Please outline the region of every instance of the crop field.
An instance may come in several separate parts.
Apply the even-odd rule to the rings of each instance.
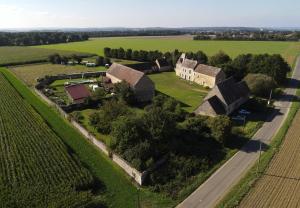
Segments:
[[[155,83],[156,90],[162,93],[174,98],[180,102],[181,102],[184,109],[190,112],[191,112],[197,108],[200,104],[208,92],[208,90],[204,88],[199,85],[180,79],[176,76],[175,72],[166,72],[162,73],[149,75],[150,79]]]
[[[62,118],[56,111],[41,100],[23,83],[9,70],[1,67],[0,70],[14,87],[31,106],[35,109],[54,131],[72,150],[93,175],[101,184],[101,194],[100,199],[103,199],[107,207],[126,208],[137,207],[138,190],[131,182],[124,172],[107,157],[94,147],[76,130],[69,125],[67,121]],[[176,202],[171,199],[159,194],[154,193],[142,187],[139,192],[141,207],[154,208],[169,208],[175,206]],[[60,206],[64,208],[69,206]]]
[[[0,150],[0,201],[1,207],[78,207],[90,203],[95,197],[90,193],[95,183],[92,175],[83,166],[79,160],[69,150],[62,141],[48,126],[44,121],[22,97],[18,93],[0,72]]]
[[[35,47],[41,48],[61,50],[75,51],[89,53],[94,53],[99,55],[103,55],[103,48],[106,47],[117,48],[122,47],[126,49],[129,48],[141,50],[153,50],[170,51],[177,49],[187,52],[188,51],[196,51],[201,50],[211,56],[221,50],[227,53],[231,56],[234,57],[240,54],[250,53],[257,54],[265,53],[274,54],[280,54],[292,65],[294,62],[296,57],[299,53],[300,49],[300,42],[283,42],[261,41],[195,41],[188,38],[183,38],[179,37],[171,38],[168,39],[159,37],[132,37],[128,38],[124,37],[110,38],[97,38],[82,42],[37,46]]]
[[[38,83],[37,82],[37,78],[41,78],[47,75],[68,74],[85,72],[106,70],[105,69],[105,67],[88,67],[81,65],[69,66],[53,64],[37,64],[33,65],[28,65],[24,66],[12,67],[11,70],[21,79],[29,86],[33,86]]]
[[[300,207],[300,156],[299,152],[300,146],[300,135],[299,131],[300,127],[300,110],[296,116],[288,132],[282,145],[279,150],[275,155],[266,171],[263,175],[257,182],[240,204],[240,207],[271,207],[275,208],[288,207]]]
[[[0,47],[0,65],[8,65],[23,64],[35,62],[41,62],[46,61],[49,55],[55,53],[59,53],[57,54],[68,56],[75,53],[76,54],[80,55],[89,56],[89,54],[85,53],[70,51],[51,49],[36,48],[30,47],[21,47],[18,46],[14,47]]]

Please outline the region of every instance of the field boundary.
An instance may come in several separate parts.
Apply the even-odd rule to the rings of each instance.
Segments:
[[[104,143],[96,139],[96,138],[77,122],[73,119],[56,104],[49,99],[42,93],[39,90],[35,89],[34,90],[38,96],[39,95],[46,103],[55,108],[63,117],[69,121],[71,125],[75,128],[83,135],[85,139],[94,145],[107,156],[110,158],[121,168],[133,179],[140,185],[142,185],[144,180],[148,173],[147,171],[142,172],[142,173],[129,165],[126,161],[116,154],[111,152]]]
[[[300,103],[293,101],[282,123],[280,128],[273,137],[269,146],[268,150],[263,151],[259,163],[257,160],[252,166],[252,167],[247,170],[244,176],[240,179],[238,183],[231,188],[231,189],[225,196],[217,205],[216,207],[221,208],[228,208],[237,207],[240,203],[243,198],[248,194],[250,190],[261,177],[267,168],[270,162],[273,158],[277,152],[281,145],[284,140],[289,128],[293,121],[297,113],[300,108]],[[298,97],[300,94],[300,89],[295,92]]]
[[[49,126],[62,140],[70,149],[71,151],[75,153],[80,160],[91,172],[105,187],[104,198],[106,198],[109,205],[113,207],[126,207],[130,208],[136,206],[137,200],[136,195],[137,189],[126,174],[113,162],[82,136],[67,120],[60,116],[56,110],[41,99],[23,83],[14,76],[8,69],[0,68],[0,71],[23,98],[25,100],[37,111]],[[144,190],[140,193],[151,198],[155,196],[162,200],[162,197],[158,195],[149,193]]]

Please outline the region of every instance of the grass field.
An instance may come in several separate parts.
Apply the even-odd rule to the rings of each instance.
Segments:
[[[156,90],[162,93],[174,98],[182,103],[185,110],[192,112],[197,107],[200,105],[203,99],[206,95],[208,91],[208,90],[196,84],[193,84],[187,81],[180,79],[176,76],[175,72],[165,72],[163,73],[148,75],[155,84]]]
[[[44,121],[22,97],[18,93],[0,72],[0,150],[0,201],[1,207],[42,207],[47,204],[50,207],[77,207],[88,203],[92,200],[93,196],[88,190],[93,188],[95,182],[92,176],[89,172],[69,150],[62,141],[47,125]]]
[[[58,53],[62,55],[68,56],[75,53],[79,55],[83,55],[87,56],[90,54],[85,53],[70,51],[62,50],[64,51],[53,49],[34,48],[32,47],[21,47],[17,46],[15,47],[0,47],[0,66],[7,65],[23,64],[27,63],[36,62],[42,62],[47,60],[49,55],[54,53]]]
[[[13,85],[16,89],[29,104],[33,106],[36,111],[46,120],[48,124],[63,140],[74,152],[90,171],[102,184],[105,188],[105,192],[102,194],[108,207],[119,208],[131,208],[137,206],[137,189],[125,175],[122,170],[113,163],[109,158],[105,156],[87,141],[83,137],[83,136],[72,127],[52,108],[42,101],[28,88],[20,81],[9,70],[1,68],[0,70]],[[170,199],[154,193],[142,188],[140,191],[140,199],[142,207],[153,208],[166,208],[175,206],[175,202]]]
[[[100,71],[105,70],[105,67],[89,67],[89,68],[82,65],[68,66],[63,65],[43,64],[36,64],[34,65],[28,65],[24,66],[12,67],[11,70],[21,79],[29,86],[33,86],[38,83],[37,82],[37,78],[41,78],[47,75],[68,74],[85,72],[94,71]]]
[[[267,207],[279,208],[282,207],[300,207],[300,181],[299,183],[300,175],[300,156],[299,152],[300,146],[300,131],[299,133],[300,125],[300,112],[298,112],[279,150],[275,155],[264,174],[262,176],[255,184],[249,193],[240,204],[240,207],[262,207],[260,208]]]
[[[188,51],[194,51],[201,50],[210,55],[216,54],[220,49],[227,53],[231,56],[234,57],[240,54],[250,53],[257,54],[265,53],[276,54],[280,54],[284,56],[288,62],[292,65],[297,55],[300,51],[300,42],[293,42],[249,41],[195,41],[178,37],[179,38],[171,38],[167,39],[158,37],[154,38],[141,37],[129,38],[100,38],[92,39],[88,41],[64,44],[37,46],[37,48],[56,49],[82,52],[89,53],[94,53],[99,55],[103,55],[103,47],[119,48],[119,47],[143,50],[153,50],[170,51],[177,49],[187,52]]]

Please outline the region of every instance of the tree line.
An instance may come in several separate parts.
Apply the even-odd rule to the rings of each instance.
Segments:
[[[40,45],[51,44],[60,43],[64,43],[80,41],[84,41],[89,39],[89,35],[82,33],[75,33],[53,32],[17,32],[13,33],[9,32],[1,32],[0,35],[0,46],[25,46]]]
[[[262,32],[264,31],[258,32],[237,32],[229,31],[231,32],[214,33],[204,32],[200,34],[198,34],[192,39],[197,40],[230,40],[251,41],[299,41],[300,39],[300,32],[278,32],[280,31],[274,32]]]

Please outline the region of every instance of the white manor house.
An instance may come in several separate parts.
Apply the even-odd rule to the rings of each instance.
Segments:
[[[181,78],[189,81],[194,82],[205,87],[213,88],[215,85],[225,80],[226,76],[224,72],[223,72],[221,68],[214,67],[202,64],[199,64],[197,61],[186,58],[186,54],[182,54],[178,61],[176,65],[175,71],[177,76],[181,77]]]

